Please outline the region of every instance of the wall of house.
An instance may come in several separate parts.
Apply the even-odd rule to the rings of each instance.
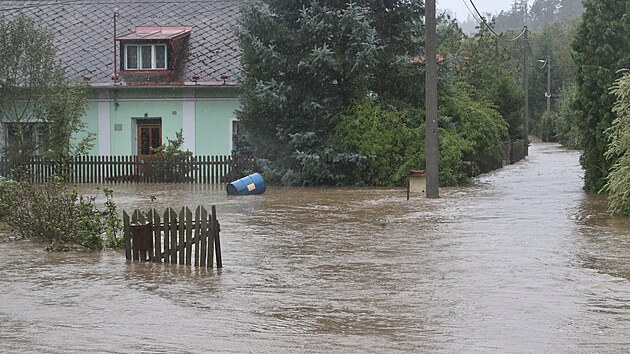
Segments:
[[[235,88],[169,88],[125,88],[114,91],[110,88],[95,90],[89,100],[84,120],[90,132],[95,134],[94,146],[90,152],[91,155],[131,155],[137,153],[137,132],[136,119],[151,118],[161,118],[162,126],[162,143],[167,143],[167,138],[174,139],[178,131],[183,130],[184,140],[184,148],[198,155],[229,155],[231,151],[232,121],[239,106]],[[85,134],[77,135],[77,139],[82,138]]]
[[[217,151],[219,155],[227,155],[231,154],[232,140],[232,119],[235,118],[235,111],[239,107],[237,99],[223,99],[219,100],[216,99],[212,100],[201,100],[196,102],[196,116],[197,120],[195,133],[196,147],[197,151]]]

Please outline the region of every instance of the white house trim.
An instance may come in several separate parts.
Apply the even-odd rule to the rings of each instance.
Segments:
[[[110,102],[106,101],[99,101],[98,104],[98,154],[101,156],[109,156],[111,153],[111,139],[110,141],[111,132]]]
[[[191,100],[184,100],[182,103],[183,126],[182,124],[183,134],[184,140],[183,149],[190,151],[195,155],[195,150],[196,142],[195,138],[196,128],[195,120],[196,114],[196,110],[195,101]]]

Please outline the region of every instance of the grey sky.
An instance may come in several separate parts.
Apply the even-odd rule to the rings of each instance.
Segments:
[[[465,21],[470,13],[466,6],[470,7],[470,10],[474,12],[474,9],[470,3],[470,0],[436,0],[438,9],[443,10],[448,9],[454,12],[457,18],[461,21]],[[506,10],[510,8],[514,0],[472,0],[479,11],[483,14],[489,13],[496,14],[502,10]]]

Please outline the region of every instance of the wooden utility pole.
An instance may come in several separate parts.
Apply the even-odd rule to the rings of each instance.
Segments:
[[[547,113],[550,114],[551,110],[551,85],[550,66],[551,66],[550,59],[548,56],[546,61],[547,69],[547,90],[546,94],[547,104]]]
[[[528,141],[529,127],[529,65],[528,67],[529,59],[528,60],[529,51],[528,30],[527,26],[524,26],[524,35],[523,56],[522,54],[523,62],[522,64],[523,68],[523,78],[524,100],[524,128],[525,140]]]
[[[425,2],[425,43],[426,65],[426,86],[425,84],[426,100],[425,106],[426,119],[425,123],[426,127],[425,149],[426,153],[426,198],[439,198],[439,168],[438,164],[439,160],[438,135],[437,112],[437,57],[436,24],[436,9],[435,0],[429,0]]]

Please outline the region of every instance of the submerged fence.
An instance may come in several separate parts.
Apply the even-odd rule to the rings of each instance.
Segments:
[[[216,184],[224,182],[225,176],[229,174],[233,166],[232,156],[190,156],[167,159],[160,159],[151,154],[146,156],[77,156],[61,164],[45,160],[37,156],[31,156],[24,163],[14,164],[4,158],[0,159],[0,176],[14,178],[15,171],[19,170],[22,176],[28,176],[31,182],[36,183],[44,182],[56,175],[63,175],[66,181],[72,183],[131,183],[138,182],[145,183],[158,182]]]
[[[504,142],[502,147],[503,151],[503,165],[512,164],[524,159],[528,154],[528,142],[525,140],[517,140],[511,141]]]
[[[202,205],[197,207],[194,216],[190,208],[182,208],[178,214],[172,208],[168,208],[161,216],[156,210],[152,208],[146,215],[137,210],[130,216],[123,211],[123,224],[126,258],[136,260],[206,267],[213,268],[213,260],[216,259],[217,268],[222,268],[222,262],[220,238],[220,226],[217,220],[216,209],[213,204],[210,214]]]

